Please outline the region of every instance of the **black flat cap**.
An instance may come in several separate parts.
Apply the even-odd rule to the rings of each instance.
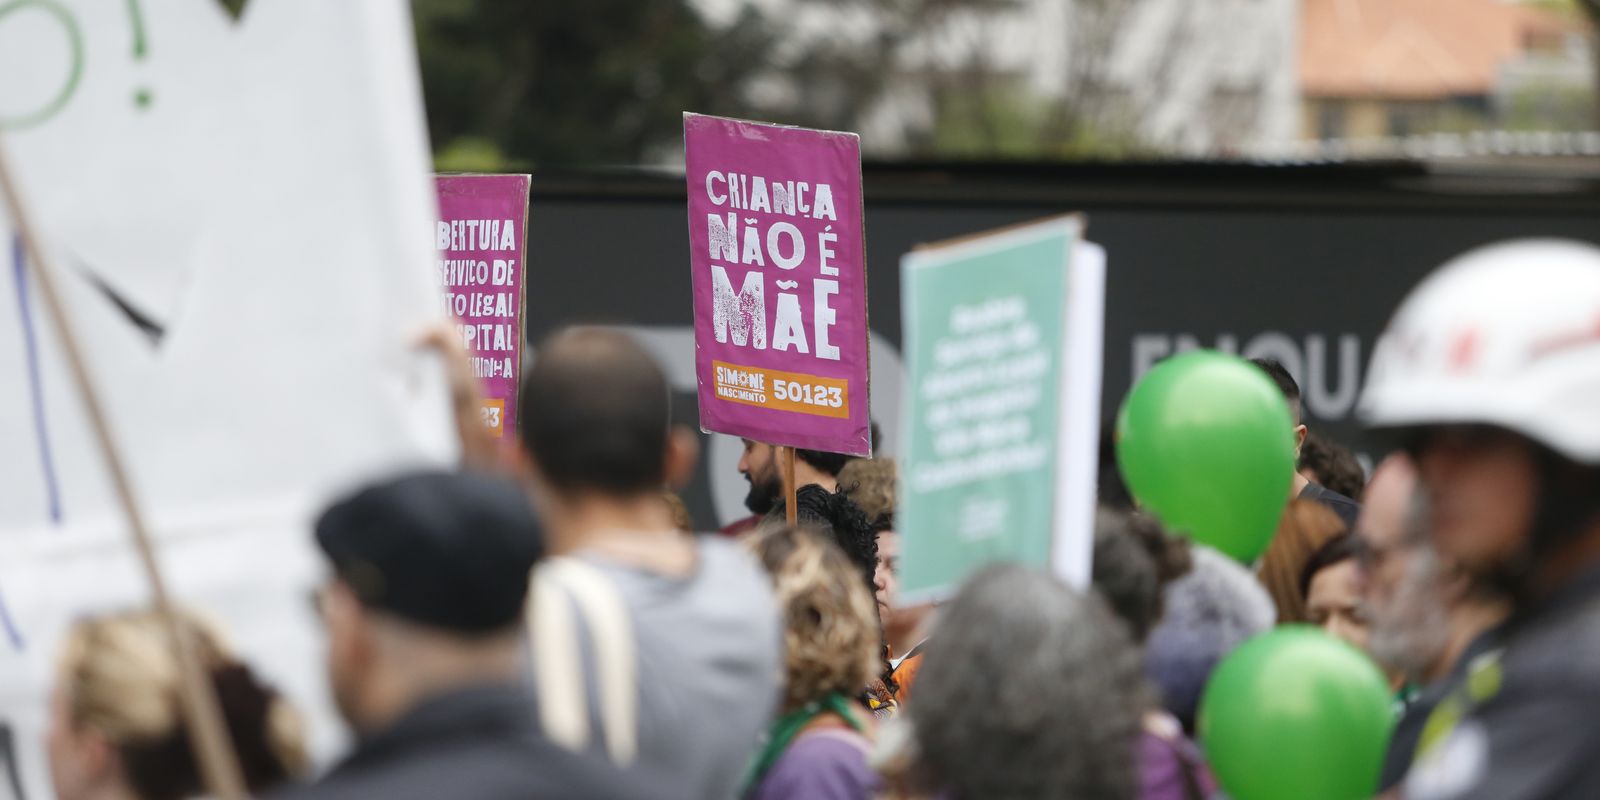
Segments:
[[[530,570],[543,553],[543,534],[526,497],[517,485],[499,478],[464,473],[426,472],[411,474],[367,487],[336,502],[323,513],[315,525],[316,539],[342,581],[351,587],[364,604],[421,625],[471,635],[503,631],[517,621],[526,597]]]

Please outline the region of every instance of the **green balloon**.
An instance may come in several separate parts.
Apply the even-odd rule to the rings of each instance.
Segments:
[[[1132,496],[1171,528],[1248,564],[1259,556],[1270,542],[1288,499],[1295,465],[1293,423],[1284,397],[1265,373],[1245,359],[1213,351],[1192,351],[1159,363],[1135,385],[1118,413],[1115,454]]]
[[[1199,735],[1212,770],[1226,793],[1235,800],[1364,800],[1374,795],[1394,720],[1391,692],[1378,668],[1364,653],[1308,625],[1278,627],[1243,644],[1218,666],[1205,689],[1199,713]]]

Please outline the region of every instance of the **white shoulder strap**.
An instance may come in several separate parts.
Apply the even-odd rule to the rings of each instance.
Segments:
[[[565,598],[570,596],[586,627],[593,646],[598,698],[605,745],[613,763],[630,765],[637,756],[638,657],[629,610],[613,582],[593,566],[573,557],[557,557],[536,568],[530,596],[536,607],[529,614],[541,720],[550,738],[572,749],[586,748],[590,733],[579,637]]]
[[[542,564],[533,571],[528,598],[530,608],[527,615],[535,689],[541,726],[553,742],[570,750],[581,751],[587,747],[589,736],[589,717],[584,688],[581,649],[574,618],[569,610],[566,594],[552,579]]]

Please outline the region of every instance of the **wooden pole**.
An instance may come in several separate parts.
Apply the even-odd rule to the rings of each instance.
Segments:
[[[785,510],[786,522],[791,525],[797,522],[797,496],[795,454],[795,449],[791,447],[781,447],[781,474],[785,498]]]
[[[24,246],[41,295],[54,323],[64,354],[127,521],[158,612],[174,650],[180,671],[180,698],[191,744],[210,795],[221,800],[244,800],[248,794],[208,671],[202,668],[189,631],[180,625],[155,556],[142,511],[133,490],[120,451],[116,448],[103,407],[84,360],[76,334],[69,321],[38,234],[32,226],[4,150],[0,146],[0,191]]]

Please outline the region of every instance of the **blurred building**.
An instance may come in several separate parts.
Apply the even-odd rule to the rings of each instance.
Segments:
[[[923,153],[1022,156],[1164,155],[1197,158],[1254,154],[1267,144],[1293,141],[1298,135],[1298,88],[1295,78],[1299,0],[984,0],[883,4],[813,0],[695,0],[712,21],[732,20],[740,8],[754,7],[780,27],[781,49],[801,53],[817,52],[808,42],[825,41],[844,52],[869,53],[882,59],[872,78],[885,77],[871,102],[847,125],[863,135],[863,146],[879,158]],[[808,71],[779,72],[763,83],[755,105],[824,105],[837,99],[815,91],[825,79],[813,61]],[[890,9],[922,8],[928,13],[907,17]],[[961,141],[934,140],[954,135]]]
[[[1295,79],[1299,0],[1147,0],[1123,4],[1121,24],[1108,42],[1110,59],[1109,81],[1114,90],[1130,98],[1129,106],[1139,112],[1136,128],[1140,138],[1159,147],[1166,155],[1185,157],[1245,157],[1259,154],[1266,145],[1294,136],[1297,87]]]
[[[1383,141],[1434,134],[1461,134],[1482,130],[1580,131],[1594,128],[1593,75],[1588,35],[1580,17],[1533,5],[1502,0],[1303,0],[1298,67],[1302,99],[1300,129],[1303,140],[1367,142],[1367,149],[1381,148]]]
[[[1307,159],[1591,156],[1600,151],[1590,30],[1580,13],[1556,0],[903,0],[693,0],[714,20],[731,20],[743,9],[759,9],[781,44],[750,105],[774,117],[859,131],[869,157],[1157,158],[1295,161]],[[829,75],[845,63],[855,71]]]
[[[1024,88],[1039,105],[1057,107],[1073,118],[1079,137],[1116,137],[1125,141],[1099,144],[1107,152],[1141,152],[1192,158],[1249,155],[1265,144],[1295,136],[1297,91],[1294,69],[1297,43],[1297,0],[1024,0],[983,20],[970,15],[952,20],[952,27],[911,53],[928,67],[970,57],[986,64],[992,75]],[[956,91],[970,91],[970,86],[955,85]]]

